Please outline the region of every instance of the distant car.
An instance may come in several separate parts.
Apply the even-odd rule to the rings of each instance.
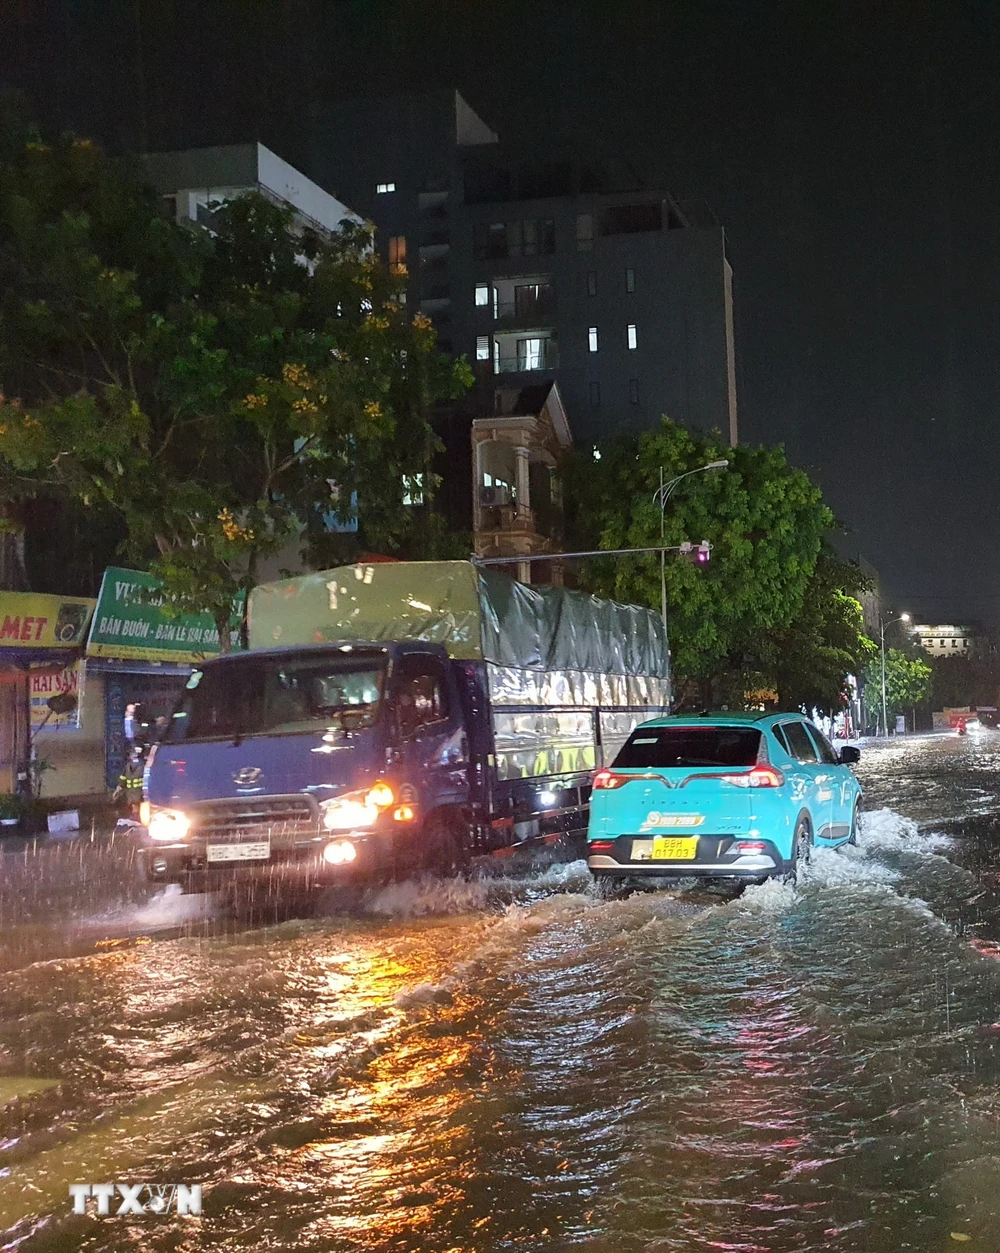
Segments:
[[[847,744],[838,752],[815,726],[798,714],[737,714],[725,712],[660,718],[639,725],[609,767],[594,776],[588,835],[588,864],[595,879],[672,875],[735,878],[753,882],[776,876],[792,881],[812,847],[856,843],[862,790],[850,767],[861,758],[858,749]]]

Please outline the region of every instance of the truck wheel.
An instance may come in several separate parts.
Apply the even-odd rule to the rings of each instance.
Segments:
[[[453,875],[461,873],[469,863],[468,835],[458,818],[445,814],[438,814],[433,816],[425,833],[425,852],[421,862],[425,868],[441,875]]]

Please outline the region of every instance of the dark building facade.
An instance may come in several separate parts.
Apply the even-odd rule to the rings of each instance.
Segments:
[[[576,440],[589,441],[622,429],[649,429],[663,413],[684,425],[721,432],[733,445],[737,440],[731,273],[722,229],[705,206],[679,203],[665,191],[645,189],[631,171],[555,160],[531,164],[508,150],[456,91],[325,106],[313,116],[311,174],[321,185],[376,223],[381,252],[409,273],[408,301],[434,321],[443,350],[467,355],[477,374],[477,391],[469,399],[470,416],[507,414],[524,387],[557,381]]]

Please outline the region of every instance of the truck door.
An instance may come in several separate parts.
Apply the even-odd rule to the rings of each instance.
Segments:
[[[415,787],[425,813],[442,805],[462,805],[468,801],[468,743],[461,715],[461,707],[443,659],[429,653],[406,653],[399,659],[394,670],[393,699],[398,737],[398,771],[400,778]]]

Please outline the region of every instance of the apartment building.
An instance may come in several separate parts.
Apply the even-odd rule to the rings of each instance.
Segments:
[[[628,168],[575,160],[529,161],[501,144],[497,135],[455,90],[325,106],[313,118],[312,171],[315,178],[376,223],[380,247],[390,264],[406,268],[410,303],[434,321],[443,351],[467,355],[478,377],[469,417],[504,414],[525,387],[556,382],[578,441],[592,441],[621,429],[649,429],[663,414],[700,430],[718,429],[732,445],[738,438],[733,331],[732,274],[723,230],[705,205],[678,202],[666,190],[646,188]]]

